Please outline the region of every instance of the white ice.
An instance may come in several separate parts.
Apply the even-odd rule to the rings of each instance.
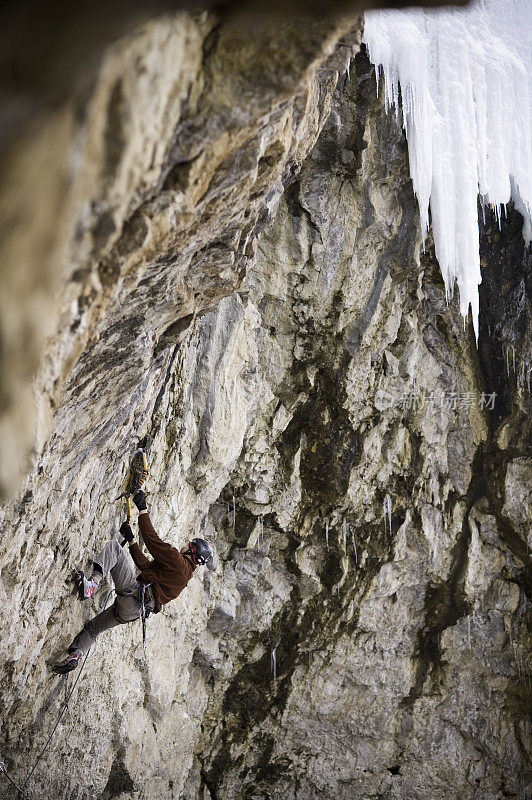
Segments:
[[[461,310],[465,318],[471,305],[473,322],[478,336],[478,285],[481,281],[477,205],[478,196],[499,215],[511,198],[525,219],[523,233],[527,241],[532,240],[532,0],[476,0],[466,8],[390,10],[366,12],[364,39],[379,82],[381,70],[384,75],[386,108],[401,109],[408,142],[410,172],[419,204],[423,236],[429,228],[429,206],[436,253],[449,297],[458,284]]]
[[[384,531],[386,536],[387,531],[390,535],[392,532],[392,503],[390,495],[386,493],[383,504],[384,526]]]
[[[276,653],[279,642],[272,648],[271,655],[271,666],[272,676],[274,684],[276,684],[277,678],[277,668]]]
[[[347,553],[347,524],[345,519],[344,517],[342,526],[343,536],[343,541],[344,555],[348,554]]]

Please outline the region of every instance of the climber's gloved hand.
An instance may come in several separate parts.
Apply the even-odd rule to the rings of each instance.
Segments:
[[[131,526],[127,522],[123,522],[119,529],[126,542],[131,543],[134,539],[134,535]]]
[[[138,490],[133,496],[133,501],[139,511],[147,510],[145,495],[142,490]]]

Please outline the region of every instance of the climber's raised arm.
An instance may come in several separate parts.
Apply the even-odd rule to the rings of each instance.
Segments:
[[[179,551],[174,547],[160,538],[156,532],[151,522],[148,512],[144,491],[140,490],[134,495],[133,500],[139,511],[138,524],[145,545],[154,560],[163,565],[171,567],[175,567],[181,564],[183,557]]]

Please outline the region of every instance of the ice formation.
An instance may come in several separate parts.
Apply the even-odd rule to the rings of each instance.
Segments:
[[[420,9],[376,11],[366,12],[364,40],[379,80],[381,69],[384,76],[386,109],[393,107],[401,114],[407,137],[412,182],[419,203],[423,235],[429,227],[429,203],[436,254],[449,295],[458,284],[462,314],[466,317],[470,303],[476,333],[478,329],[478,285],[481,281],[477,207],[478,196],[499,214],[511,198],[525,219],[523,233],[528,242],[532,237],[531,213],[532,203],[532,54],[532,3],[528,0],[476,0],[466,8],[431,10]]]
[[[355,558],[355,563],[358,564],[358,557],[356,543],[354,532],[352,532],[352,541],[354,550]]]
[[[347,524],[345,518],[343,520],[342,530],[343,532],[343,543],[344,555],[348,554],[347,553]]]
[[[277,678],[277,660],[276,656],[277,648],[279,644],[279,640],[271,651],[271,671],[274,684],[276,684]]]
[[[391,534],[392,532],[392,503],[390,495],[386,493],[383,504],[384,524],[384,532]]]

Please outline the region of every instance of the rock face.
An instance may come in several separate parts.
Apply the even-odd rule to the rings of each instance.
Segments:
[[[283,24],[257,23],[252,32],[243,23],[220,24],[205,14],[183,14],[159,19],[112,47],[92,85],[80,88],[74,100],[43,121],[39,137],[26,136],[13,148],[3,181],[0,207],[5,229],[1,251],[3,290],[0,301],[2,350],[0,424],[1,442],[0,497],[13,492],[26,446],[34,440],[32,377],[39,364],[37,453],[51,432],[51,413],[69,397],[73,365],[86,381],[101,373],[102,360],[121,351],[120,367],[135,385],[149,364],[153,349],[178,340],[194,316],[207,310],[236,287],[254,250],[256,235],[269,219],[287,182],[312,146],[327,115],[337,73],[358,48],[359,26],[356,19]],[[45,336],[54,334],[42,364],[39,359]]]
[[[18,784],[23,784],[62,706],[64,679],[50,677],[49,666],[100,602],[80,604],[72,598],[69,572],[117,532],[122,507],[115,502],[126,472],[128,454],[144,434],[153,436],[148,487],[152,519],[163,537],[181,547],[193,532],[215,542],[219,564],[215,573],[198,572],[181,596],[148,621],[148,653],[143,656],[138,623],[105,633],[90,654],[65,719],[27,785],[36,796],[133,800],[256,800],[323,797],[392,800],[493,800],[525,794],[530,747],[527,612],[531,463],[526,450],[531,406],[527,383],[500,369],[499,354],[508,346],[505,310],[488,309],[481,321],[480,357],[455,303],[448,304],[430,242],[423,253],[402,130],[376,97],[374,74],[362,53],[343,71],[358,40],[357,30],[287,32],[286,42],[266,31],[250,46],[230,32],[188,17],[187,26],[150,28],[108,64],[91,102],[101,109],[98,138],[94,132],[90,204],[71,221],[68,258],[72,271],[61,301],[64,312],[36,386],[42,407],[53,401],[33,469],[15,502],[4,506],[0,580],[2,627],[0,681],[3,704],[0,753]],[[487,225],[484,244],[486,283],[497,288],[494,264],[508,263],[507,296],[526,283],[527,255]],[[178,34],[198,56],[184,91],[161,93],[145,55],[158,48],[174,65]],[[517,353],[526,352],[531,310],[525,293],[509,324]],[[177,103],[179,126],[171,131],[160,104]],[[132,111],[148,99],[153,112],[141,121]],[[244,66],[254,72],[252,85],[242,77]]]

